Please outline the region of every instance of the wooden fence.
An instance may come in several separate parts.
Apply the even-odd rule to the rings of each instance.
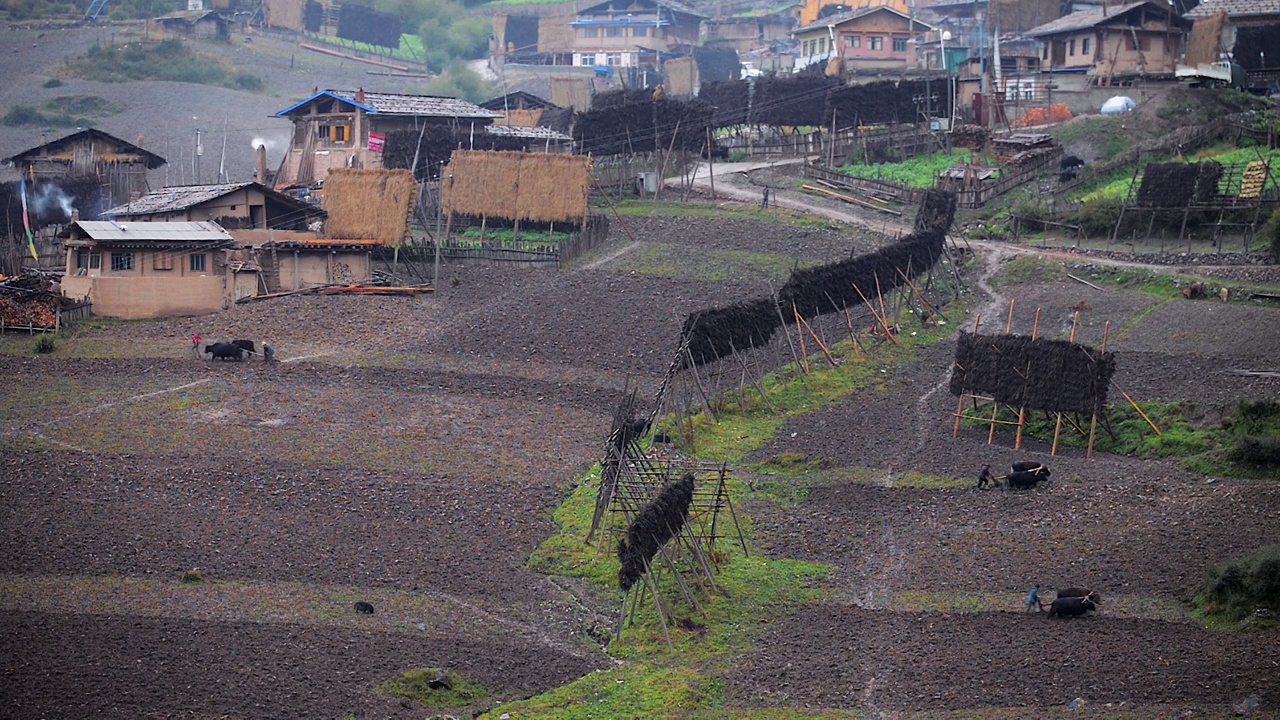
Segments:
[[[819,128],[807,133],[784,133],[771,128],[752,128],[742,133],[718,139],[716,144],[727,150],[730,155],[740,154],[750,158],[805,157],[818,157],[842,164],[850,154],[855,152],[867,158],[892,158],[904,160],[942,148],[946,141],[926,127],[917,125],[893,125],[870,127],[853,127],[837,130],[834,136],[829,129]]]
[[[1060,149],[1055,153],[1047,153],[1031,164],[1026,165],[1013,172],[1006,172],[1002,178],[972,188],[959,190],[956,194],[958,206],[971,209],[981,207],[994,198],[1035,179],[1043,173],[1046,167],[1057,164],[1062,155]],[[926,191],[875,179],[855,177],[818,166],[813,163],[805,163],[804,175],[842,188],[861,190],[909,204],[915,205],[921,202]]]
[[[449,260],[540,265],[560,264],[577,258],[594,248],[602,245],[607,241],[610,225],[607,216],[592,213],[580,230],[567,239],[559,242],[515,240],[508,239],[494,240],[483,243],[452,237],[440,244],[440,258]],[[403,261],[432,263],[434,259],[434,246],[428,243],[422,245],[401,247],[400,256]]]
[[[606,215],[598,214],[592,214],[579,232],[571,239],[560,243],[558,251],[558,262],[562,263],[576,259],[595,247],[601,246],[607,241],[610,225],[609,219]]]

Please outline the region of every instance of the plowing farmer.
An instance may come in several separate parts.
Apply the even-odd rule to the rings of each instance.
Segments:
[[[1026,603],[1026,612],[1039,612],[1041,608],[1039,603],[1040,585],[1036,584],[1028,593]]]

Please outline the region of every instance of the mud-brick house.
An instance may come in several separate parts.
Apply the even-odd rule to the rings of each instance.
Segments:
[[[82,217],[92,218],[104,209],[144,194],[149,190],[147,172],[167,164],[164,158],[141,147],[96,129],[86,129],[46,143],[42,138],[41,144],[3,160],[4,164],[11,165],[34,186],[44,180],[59,180],[88,177],[93,178],[101,189],[97,202],[92,206],[77,207]]]
[[[801,50],[795,64],[797,70],[816,63],[828,63],[835,58],[840,58],[845,72],[905,70],[916,65],[916,49],[913,40],[934,27],[886,5],[861,9],[827,17],[792,33]]]
[[[1280,0],[1206,0],[1183,16],[1195,23],[1192,41],[1198,36],[1204,36],[1202,43],[1209,46],[1202,51],[1200,60],[1193,60],[1188,52],[1188,64],[1205,63],[1221,60],[1224,54],[1229,53],[1232,60],[1248,71],[1254,88],[1264,91],[1280,80]]]
[[[382,153],[387,134],[396,131],[417,130],[426,125],[447,125],[479,134],[500,115],[458,98],[354,91],[324,90],[279,112],[274,116],[291,120],[294,125],[293,137],[275,179],[277,188],[322,182],[332,168],[382,169]]]
[[[499,119],[495,120],[495,124],[512,126],[537,127],[545,111],[562,109],[557,105],[527,92],[517,91],[491,99],[480,104],[480,107],[501,115]]]
[[[103,216],[119,221],[179,221],[192,222],[213,221],[225,229],[265,229],[306,231],[327,216],[324,210],[256,182],[241,182],[225,184],[165,187],[107,210]]]
[[[310,232],[250,230],[236,230],[231,233],[240,248],[232,254],[232,265],[246,271],[255,269],[261,276],[257,293],[289,291],[335,284],[366,283],[372,279],[371,252],[385,243],[377,239],[327,239]]]
[[[726,18],[718,18],[706,21],[706,46],[731,47],[744,56],[750,51],[766,47],[778,40],[787,40],[797,24],[800,5],[793,3],[789,3],[773,8],[745,10]]]
[[[235,242],[228,232],[213,222],[141,222],[75,221],[63,231],[66,249],[66,272],[61,287],[63,295],[78,301],[92,301],[94,315],[131,319],[216,312],[228,306],[238,294],[255,294],[258,280],[256,273],[236,273],[227,262]],[[237,293],[237,283],[247,286]]]
[[[1114,82],[1138,77],[1173,76],[1184,44],[1184,33],[1192,24],[1178,15],[1171,5],[1161,0],[1144,0],[1076,12],[1027,31],[1025,36],[1042,42],[1041,68],[1043,72],[1062,74],[1083,74],[1094,84],[1108,85]]]

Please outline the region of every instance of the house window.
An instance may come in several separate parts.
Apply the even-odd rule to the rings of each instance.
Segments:
[[[583,38],[595,38],[599,37],[599,28],[593,27],[586,27],[580,28]]]
[[[907,50],[907,42],[906,38],[894,38],[892,47],[895,53],[905,53]]]
[[[581,66],[595,66],[595,54],[583,54],[581,57]]]
[[[128,272],[134,270],[134,253],[113,253],[111,255],[111,270],[114,272]]]
[[[1046,42],[1042,49],[1042,60],[1049,60],[1049,46]]]
[[[189,256],[190,268],[191,272],[206,272],[206,255],[202,253],[199,254],[192,254]]]
[[[873,51],[881,51],[883,48],[883,37],[869,37],[869,49]]]
[[[611,38],[615,38],[624,37],[625,28],[619,27],[611,27],[606,29],[606,36]]]
[[[1068,47],[1068,55],[1073,57],[1076,53],[1076,39],[1072,38],[1069,42]]]
[[[153,269],[158,270],[173,270],[173,255],[167,252],[157,252],[153,254]]]
[[[861,48],[861,43],[862,37],[859,35],[856,35],[847,37],[847,47],[854,49],[858,49]]]
[[[632,29],[632,37],[647,37],[649,28],[647,27],[637,27]]]
[[[318,135],[320,139],[335,143],[344,143],[351,141],[351,130],[350,126],[344,125],[320,125],[318,129]]]
[[[1091,42],[1091,38],[1083,38],[1081,45],[1081,51],[1082,55],[1088,55],[1090,51]]]
[[[621,65],[621,53],[608,53],[606,56],[606,64],[609,66],[616,66]]]
[[[77,270],[97,270],[101,268],[101,255],[87,250],[78,250],[76,254],[76,266]]]
[[[817,48],[816,52],[819,54],[825,53],[826,49],[825,45],[826,39],[821,37],[817,42]]]

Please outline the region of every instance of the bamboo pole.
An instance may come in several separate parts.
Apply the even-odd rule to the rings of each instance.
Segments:
[[[861,356],[861,352],[860,345],[857,340],[856,333],[852,325],[851,316],[847,307],[844,307],[844,315],[850,336],[855,352],[855,356]]]
[[[919,290],[908,276],[899,269],[898,272],[903,278],[930,317],[935,326],[939,325],[935,312],[931,305],[927,301]]]
[[[1016,303],[1016,298],[1010,300],[1006,329],[1006,335],[1011,333],[1012,322]]]
[[[999,405],[1000,404],[993,399],[992,404],[993,404],[993,408],[990,425],[988,440],[988,445],[992,445],[994,440],[994,436],[997,424],[997,418]]]
[[[1126,392],[1113,382],[1112,384],[1132,406],[1140,415],[1150,425],[1157,435],[1162,435],[1161,431],[1149,417]]]

